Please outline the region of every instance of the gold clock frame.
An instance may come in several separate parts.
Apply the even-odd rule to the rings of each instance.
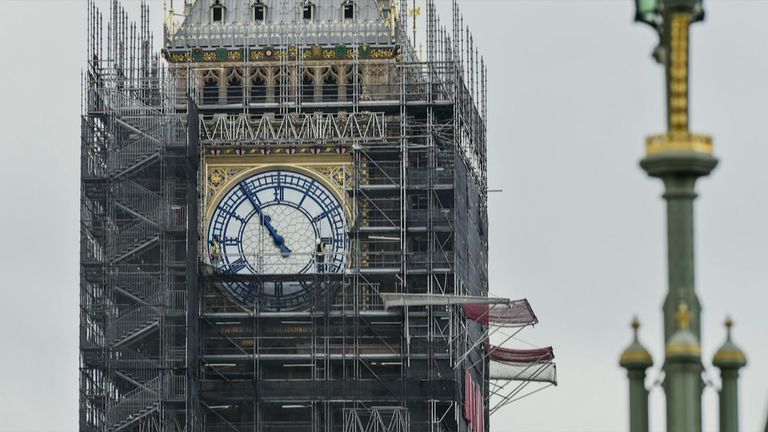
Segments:
[[[348,229],[355,213],[354,203],[349,197],[347,191],[353,180],[353,161],[351,155],[288,155],[205,156],[202,173],[203,178],[201,184],[205,185],[201,201],[201,208],[205,209],[201,226],[206,232],[214,210],[230,189],[243,180],[266,171],[279,170],[294,171],[315,179],[330,191],[342,206],[346,214]]]

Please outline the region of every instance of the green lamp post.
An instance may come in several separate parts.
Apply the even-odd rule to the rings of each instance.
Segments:
[[[693,133],[689,129],[689,28],[691,23],[704,20],[703,0],[635,0],[636,9],[635,20],[650,25],[659,35],[660,42],[654,53],[654,58],[663,65],[666,79],[667,132],[646,138],[646,155],[639,164],[648,175],[662,180],[665,188],[663,197],[666,202],[667,226],[668,292],[663,304],[665,349],[666,356],[663,367],[665,374],[664,386],[667,404],[667,430],[671,432],[701,432],[701,397],[704,387],[700,374],[702,368],[699,351],[701,306],[695,290],[694,233],[694,217],[695,185],[698,178],[709,175],[719,161],[713,156],[712,137]]]
[[[702,20],[704,14],[701,0],[636,0],[636,20],[651,25],[660,35],[660,44],[656,51],[656,58],[664,65],[666,77],[667,101],[667,133],[647,137],[646,143],[646,156],[641,162],[641,167],[651,176],[660,178],[665,186],[664,198],[667,203],[668,262],[669,292],[664,306],[665,318],[665,340],[669,340],[675,329],[675,313],[678,305],[684,303],[689,306],[691,317],[690,330],[700,338],[700,303],[695,292],[694,271],[693,204],[696,197],[695,183],[698,178],[709,174],[717,164],[717,160],[712,154],[712,140],[709,136],[691,133],[689,129],[689,27],[691,23]]]
[[[660,42],[654,53],[654,58],[664,66],[666,82],[667,116],[667,132],[646,138],[646,155],[639,164],[651,176],[661,179],[665,188],[663,196],[666,202],[667,224],[668,292],[663,305],[664,321],[665,360],[663,365],[668,432],[702,432],[701,400],[704,384],[701,375],[703,368],[701,360],[701,306],[695,290],[694,235],[694,216],[695,184],[698,178],[709,175],[719,162],[714,156],[711,136],[692,133],[689,129],[689,24],[705,19],[702,0],[635,0],[636,9],[635,20],[650,25],[659,34]],[[723,383],[720,393],[720,432],[738,432],[738,409],[737,384],[739,371],[746,363],[746,356],[731,340],[730,330],[733,322],[727,320],[728,335],[726,342],[715,355],[713,364],[720,369]],[[623,354],[619,364],[628,370],[630,385],[630,432],[646,432],[648,423],[647,392],[641,385],[645,377],[645,370],[652,364],[650,356],[634,337],[635,341]]]
[[[733,322],[730,318],[726,318],[725,324],[727,331],[726,341],[715,354],[713,360],[713,365],[721,370],[722,386],[719,393],[719,400],[720,432],[739,432],[738,404],[738,384],[739,370],[747,364],[746,356],[741,349],[732,342],[731,333]]]

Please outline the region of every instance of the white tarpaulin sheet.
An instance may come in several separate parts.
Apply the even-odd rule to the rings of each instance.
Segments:
[[[494,380],[520,381],[541,382],[551,383],[557,385],[556,366],[554,362],[516,363],[511,363],[492,361],[490,363],[489,379]]]

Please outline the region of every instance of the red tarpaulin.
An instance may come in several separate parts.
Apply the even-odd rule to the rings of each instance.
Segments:
[[[502,327],[520,327],[538,323],[537,320],[527,300],[519,300],[506,304],[497,304],[493,305],[483,304],[465,304],[461,305],[462,309],[469,319],[486,326],[491,325]]]
[[[465,370],[465,383],[464,387],[465,391],[464,410],[464,416],[471,424],[472,414],[472,405],[471,394],[469,390],[472,388],[472,382],[471,375],[469,370]]]
[[[473,432],[485,432],[485,406],[483,394],[480,387],[473,381],[469,370],[465,370],[465,387],[464,391],[465,396],[464,405],[464,416],[468,423],[472,425]]]
[[[536,349],[509,349],[485,344],[485,348],[492,360],[505,362],[522,363],[528,363],[542,361],[550,361],[554,360],[553,347],[548,347]]]

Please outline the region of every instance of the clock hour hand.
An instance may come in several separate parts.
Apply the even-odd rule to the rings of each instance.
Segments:
[[[271,217],[267,215],[262,215],[262,223],[267,229],[272,237],[275,244],[280,248],[281,254],[284,258],[289,257],[292,252],[285,244],[285,238],[278,234],[276,230],[271,224]]]
[[[281,256],[285,258],[289,257],[292,252],[285,244],[285,238],[278,234],[276,229],[271,224],[271,217],[263,213],[261,207],[251,191],[246,188],[240,183],[240,188],[249,200],[259,216],[261,222],[267,229],[275,244],[280,248]]]

